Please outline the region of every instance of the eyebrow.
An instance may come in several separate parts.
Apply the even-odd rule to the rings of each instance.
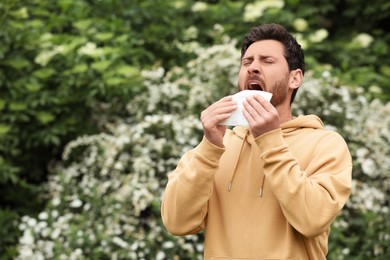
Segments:
[[[258,55],[259,59],[262,60],[269,58],[272,58],[277,60],[278,58],[276,56],[268,55]],[[242,61],[247,60],[254,60],[255,58],[252,54],[251,56],[247,56],[242,58]]]

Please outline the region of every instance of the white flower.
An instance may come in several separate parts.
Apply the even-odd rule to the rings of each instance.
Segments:
[[[52,232],[50,237],[52,238],[50,239],[56,240],[58,239],[61,233],[61,230],[58,228],[57,228],[52,231],[54,232]]]
[[[198,30],[195,26],[191,26],[189,27],[183,32],[183,36],[185,40],[192,40],[197,38],[198,34]]]
[[[171,241],[167,241],[162,244],[162,248],[167,249],[169,249],[174,248],[175,244]]]
[[[51,202],[53,203],[51,204],[55,207],[59,205],[60,205],[61,201],[59,197],[54,197]]]
[[[145,70],[141,71],[141,74],[142,76],[151,80],[155,80],[160,79],[162,78],[165,72],[164,68],[160,67],[156,68],[158,69],[152,70]]]
[[[93,57],[98,57],[104,54],[103,49],[99,48],[98,48],[96,44],[92,42],[88,42],[78,50],[78,52],[79,54]]]
[[[373,159],[369,158],[367,158],[361,162],[362,169],[364,173],[371,176],[376,176],[377,174],[376,168],[377,170],[377,168]]]
[[[76,248],[71,254],[69,259],[72,260],[80,260],[85,258],[81,256],[83,256],[83,252],[82,249],[78,248]]]
[[[166,255],[163,251],[158,251],[157,255],[156,253],[156,258],[154,259],[158,260],[162,260],[165,259]]]
[[[321,75],[323,78],[327,78],[331,77],[331,75],[330,71],[326,70],[324,70]]]
[[[51,215],[55,220],[59,215],[58,211],[54,209],[51,213]]]
[[[55,55],[62,53],[65,51],[65,47],[60,45],[61,46],[56,46],[52,48],[54,49],[48,50],[44,50],[37,55],[34,60],[36,63],[42,66],[46,66]]]
[[[32,259],[32,258],[34,254],[31,248],[27,246],[22,246],[19,248],[19,252],[18,259],[23,260],[28,260]]]
[[[36,226],[36,232],[38,233],[42,230],[48,226],[48,223],[44,221],[40,221]]]
[[[18,230],[24,231],[27,227],[27,225],[26,224],[22,222],[23,223],[20,223],[18,227],[20,229]]]
[[[171,2],[170,2],[172,6],[176,9],[180,9],[184,7],[185,5],[185,1],[181,0],[176,0]]]
[[[326,29],[320,29],[318,30],[317,30],[312,34],[309,36],[310,41],[314,43],[318,43],[323,41],[323,40],[327,38],[329,33],[328,32]]]
[[[45,238],[48,237],[50,233],[50,229],[46,227],[47,228],[43,228],[40,233],[44,239]]]
[[[84,212],[85,211],[89,211],[91,208],[91,204],[89,203],[85,203],[83,207]]]
[[[218,24],[214,24],[213,28],[216,32],[220,33],[224,33],[225,30],[223,26],[222,25],[217,23]]]
[[[118,237],[113,237],[112,242],[117,245],[123,248],[127,248],[129,246],[127,242]]]
[[[349,255],[350,251],[350,249],[348,248],[343,248],[342,250],[342,254],[345,255]]]
[[[301,45],[302,49],[306,49],[308,45],[308,41],[306,37],[304,37],[301,33],[298,33],[294,34],[294,35],[298,43]]]
[[[33,218],[29,218],[27,222],[27,224],[29,227],[33,227],[37,224],[37,220]]]
[[[244,15],[243,19],[247,22],[253,22],[255,21],[262,16],[265,10],[269,8],[275,8],[282,9],[284,6],[284,1],[282,0],[259,0],[253,3],[250,3],[245,6]]]
[[[308,27],[308,24],[306,20],[301,18],[298,18],[294,20],[293,23],[294,28],[298,31],[301,32],[305,31]]]
[[[30,229],[28,229],[23,232],[23,235],[20,240],[20,243],[24,245],[32,245],[34,242],[34,238]]]
[[[130,143],[130,137],[126,135],[122,135],[120,136],[115,139],[115,143],[118,147],[119,148],[123,147],[124,146],[129,143]]]
[[[358,44],[361,48],[365,48],[369,47],[371,43],[372,43],[374,39],[371,35],[364,33],[359,33],[352,41],[352,42]]]
[[[47,220],[49,215],[48,214],[47,212],[41,212],[38,216],[39,219],[42,220]]]
[[[78,199],[74,199],[70,204],[70,207],[74,208],[78,208],[82,206],[82,201]]]
[[[194,12],[202,12],[206,10],[207,10],[208,6],[207,3],[203,2],[198,2],[198,1],[192,6],[191,10]]]

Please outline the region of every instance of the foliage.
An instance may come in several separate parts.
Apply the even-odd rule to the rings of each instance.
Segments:
[[[20,228],[25,232],[20,240],[20,259],[30,259],[32,256],[50,258],[54,257],[73,258],[79,253],[88,258],[111,258],[147,259],[153,256],[170,259],[175,255],[203,255],[200,237],[174,238],[169,236],[162,226],[160,218],[160,197],[166,181],[166,173],[175,166],[180,155],[198,142],[201,128],[198,118],[192,115],[200,104],[213,100],[222,93],[217,86],[226,85],[225,92],[231,91],[233,85],[232,78],[237,72],[238,52],[232,44],[227,47],[216,46],[204,51],[198,60],[190,62],[186,70],[175,68],[164,77],[162,69],[144,72],[148,91],[128,104],[129,122],[119,122],[110,127],[112,133],[81,137],[70,143],[64,151],[64,165],[60,165],[54,169],[55,174],[50,178],[48,192],[51,199],[46,210],[39,214],[38,219],[24,216]],[[203,91],[212,77],[216,91]],[[206,71],[214,67],[214,74],[199,74],[199,71]],[[237,59],[227,59],[223,63],[224,57],[233,57]],[[235,71],[230,70],[234,65]],[[187,75],[193,75],[190,79]]]
[[[160,67],[172,73],[197,55],[196,50],[225,42],[225,34],[235,40],[234,45],[238,47],[244,34],[252,27],[260,23],[273,22],[281,23],[294,33],[305,49],[307,67],[318,79],[324,70],[330,70],[339,80],[340,85],[358,86],[364,89],[364,95],[371,99],[377,98],[386,103],[390,98],[390,66],[385,61],[390,59],[388,26],[390,4],[385,0],[370,2],[358,0],[314,1],[286,0],[207,0],[203,1],[191,0],[164,1],[160,0],[61,0],[57,1],[21,0],[1,0],[0,5],[0,172],[0,219],[9,219],[2,230],[14,235],[0,237],[0,254],[9,257],[18,232],[13,223],[23,214],[36,215],[45,205],[46,200],[39,195],[40,186],[45,184],[50,164],[60,159],[60,154],[66,143],[80,136],[106,131],[105,124],[126,115],[125,106],[129,101],[139,99],[138,94],[144,91],[140,70]],[[202,102],[188,108],[193,112],[200,109]],[[169,107],[165,105],[159,108],[162,112]],[[131,115],[145,113],[132,111]],[[139,104],[139,108],[145,108],[145,104]]]
[[[37,218],[24,216],[20,225],[23,235],[20,239],[18,259],[29,259],[36,257],[67,259],[83,258],[170,259],[177,257],[192,259],[202,259],[202,235],[179,237],[170,236],[162,226],[160,214],[160,201],[167,179],[167,173],[173,170],[182,154],[196,145],[202,137],[201,125],[198,116],[201,110],[215,100],[235,91],[239,54],[234,41],[227,40],[224,44],[199,49],[197,58],[191,61],[183,68],[173,68],[165,73],[162,68],[143,72],[148,91],[137,96],[128,106],[129,116],[110,125],[107,133],[81,137],[69,143],[63,153],[63,162],[54,167],[47,190],[50,202]],[[315,79],[309,71],[305,83],[299,91],[294,109],[295,114],[316,113],[324,119],[327,128],[339,131],[346,137],[354,159],[354,184],[351,198],[333,227],[330,239],[330,250],[329,259],[351,259],[384,258],[390,254],[389,241],[390,221],[383,216],[389,212],[389,163],[386,159],[390,152],[390,102],[385,105],[375,100],[371,102],[358,91],[346,86],[340,86],[338,80],[326,71],[321,79]]]

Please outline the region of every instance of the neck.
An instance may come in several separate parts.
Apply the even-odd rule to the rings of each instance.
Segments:
[[[287,114],[285,115],[281,115],[279,116],[279,120],[280,124],[286,123],[287,122],[293,119],[291,112],[288,116]]]
[[[290,104],[284,104],[277,107],[276,108],[279,114],[279,123],[282,124],[289,121],[293,119],[291,108]]]

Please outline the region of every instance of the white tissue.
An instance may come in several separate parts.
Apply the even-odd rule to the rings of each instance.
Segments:
[[[246,119],[243,114],[243,104],[242,104],[246,99],[248,97],[255,95],[260,95],[267,100],[270,101],[272,96],[272,93],[256,90],[242,90],[232,96],[233,100],[237,102],[237,108],[228,119],[225,120],[220,123],[221,125],[236,126],[240,125],[243,126],[248,126],[248,123]]]

